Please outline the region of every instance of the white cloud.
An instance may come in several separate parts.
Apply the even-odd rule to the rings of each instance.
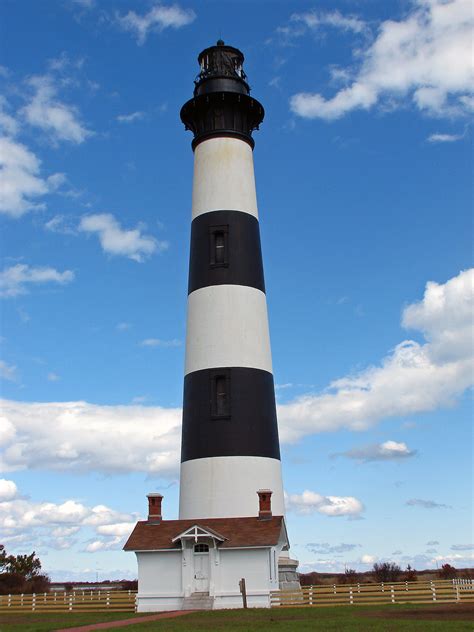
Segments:
[[[472,544],[460,544],[456,545],[452,545],[450,548],[455,551],[465,551],[474,550],[474,545]]]
[[[14,117],[7,112],[8,106],[7,101],[4,96],[0,95],[0,130],[7,135],[13,136],[17,133],[18,129],[18,124]]]
[[[449,505],[438,503],[432,500],[418,499],[410,499],[404,504],[411,506],[420,507],[426,509],[432,509],[445,508],[443,509],[451,508]]]
[[[181,341],[177,339],[165,340],[153,338],[149,338],[144,340],[140,344],[141,346],[150,347],[161,347],[165,348],[181,346]]]
[[[131,32],[137,39],[139,45],[144,44],[149,33],[157,32],[161,32],[167,28],[173,28],[178,29],[191,23],[195,20],[196,16],[195,12],[190,9],[183,9],[176,4],[169,6],[158,4],[153,7],[145,15],[140,15],[133,11],[129,11],[125,16],[117,15],[116,20],[118,24],[123,30]]]
[[[121,322],[116,325],[116,330],[119,331],[126,331],[128,330],[133,326],[129,323],[125,322]]]
[[[87,506],[77,500],[69,499],[58,503],[46,501],[38,502],[19,496],[17,487],[13,481],[0,478],[0,528],[3,537],[13,543],[19,538],[24,540],[29,538],[37,542],[43,536],[52,537],[47,542],[47,546],[59,549],[69,549],[74,542],[71,537],[80,533],[82,529],[88,528],[93,530],[97,536],[101,537],[102,544],[93,550],[108,550],[114,548],[121,548],[124,538],[132,531],[137,515],[119,512],[103,505]]]
[[[74,272],[67,270],[60,272],[54,268],[50,267],[34,267],[24,264],[16,264],[0,272],[0,296],[7,297],[11,297],[27,293],[27,286],[32,285],[48,283],[57,283],[63,285],[68,283],[74,280]]]
[[[352,15],[344,15],[336,10],[328,12],[322,11],[311,10],[303,13],[296,13],[291,16],[291,22],[296,23],[300,23],[312,30],[327,26],[346,31],[351,31],[355,33],[362,33],[366,31],[367,27],[365,22],[357,17]],[[299,32],[294,33],[299,35]]]
[[[372,565],[378,560],[377,556],[372,555],[368,554],[365,554],[361,556],[361,563],[367,565]]]
[[[60,380],[61,379],[59,375],[53,372],[49,372],[47,376],[48,381],[55,382]]]
[[[457,135],[442,133],[432,133],[427,139],[428,142],[433,143],[448,143],[455,142],[462,139],[464,135]]]
[[[67,537],[75,534],[80,530],[80,526],[76,526],[66,527],[60,526],[62,527],[57,527],[52,530],[52,535],[55,537]]]
[[[73,5],[76,5],[82,8],[86,9],[90,9],[94,7],[95,5],[95,0],[70,0]]]
[[[338,453],[334,456],[343,456],[365,462],[374,461],[382,461],[397,460],[414,456],[417,451],[409,449],[406,443],[389,440],[379,444],[363,446],[359,448],[355,448],[342,453]]]
[[[5,479],[0,479],[0,502],[11,501],[17,496],[18,490],[16,485],[13,481]]]
[[[420,110],[432,115],[468,114],[472,106],[471,95],[473,83],[471,54],[473,14],[470,0],[414,0],[411,12],[402,20],[386,20],[380,25],[377,37],[363,53],[357,48],[357,58],[362,60],[359,68],[351,74],[353,78],[352,83],[327,100],[322,94],[302,93],[295,94],[290,101],[292,111],[298,115],[306,118],[337,119],[356,109],[369,109],[387,97],[404,105],[410,97],[413,104]]]
[[[73,235],[77,234],[77,230],[73,225],[70,218],[68,218],[63,215],[59,214],[54,216],[43,225],[45,229],[50,232],[69,235]]]
[[[115,550],[121,549],[123,545],[123,538],[119,537],[115,537],[108,540],[96,540],[89,542],[86,546],[84,550],[85,552],[94,553],[98,552],[98,551]]]
[[[294,511],[300,514],[311,514],[317,512],[331,517],[348,515],[351,516],[359,516],[364,508],[362,502],[353,497],[324,496],[310,490],[306,490],[301,494],[289,494],[285,493],[285,505],[288,511]]]
[[[145,115],[145,113],[141,111],[137,111],[127,115],[119,115],[116,117],[118,122],[125,123],[129,123],[138,120],[142,119]]]
[[[12,422],[5,417],[6,416],[0,415],[0,446],[4,446],[13,442],[16,434],[15,428]]]
[[[471,568],[474,563],[474,553],[472,554],[463,555],[459,554],[441,555],[434,557],[432,562],[436,562],[441,565],[448,563],[458,568]]]
[[[18,380],[17,371],[17,367],[13,365],[9,365],[4,361],[0,359],[0,377],[3,379],[14,382]]]
[[[331,545],[325,542],[326,543],[308,543],[305,548],[311,552],[316,554],[320,554],[327,555],[337,553],[345,553],[353,550],[361,546],[360,544],[354,544],[342,543],[335,545]]]
[[[139,406],[100,406],[79,402],[43,403],[26,403],[3,400],[2,413],[6,421],[3,453],[0,457],[0,470],[9,471],[25,469],[52,470],[65,470],[75,472],[99,471],[111,473],[142,471],[175,477],[178,470],[181,434],[181,410]]]
[[[36,502],[20,498],[4,501],[0,505],[0,523],[4,529],[12,532],[27,528],[49,526],[70,526],[74,527],[81,526],[99,526],[106,524],[108,520],[117,520],[117,518],[129,518],[129,514],[123,514],[107,508],[107,512],[104,512],[102,506],[95,507],[88,507],[74,500],[67,500],[61,503],[45,502]],[[98,507],[101,509],[102,518],[99,523],[95,520]],[[63,535],[68,532],[63,530]]]
[[[115,523],[104,525],[98,526],[96,530],[98,534],[103,535],[109,536],[124,537],[130,534],[133,529],[135,525],[135,522],[121,522],[119,523]]]
[[[57,98],[57,89],[51,75],[31,77],[27,83],[34,89],[34,94],[31,100],[20,112],[29,124],[45,131],[53,141],[66,141],[79,144],[85,141],[92,133],[81,121],[76,107],[62,102]]]
[[[34,202],[34,199],[45,195],[51,191],[53,185],[57,184],[57,179],[52,179],[45,180],[40,177],[40,169],[41,161],[24,145],[10,138],[2,137],[0,141],[0,212],[18,218],[30,210],[38,210],[44,208],[44,204]]]
[[[381,365],[370,367],[358,373],[333,381],[325,392],[315,395],[304,395],[278,408],[281,439],[285,442],[293,442],[309,434],[346,428],[353,430],[364,430],[385,418],[410,415],[454,404],[457,398],[472,384],[473,366],[473,353],[471,341],[471,316],[474,306],[474,297],[472,289],[474,281],[474,268],[461,273],[444,284],[428,282],[422,302],[405,307],[402,319],[403,326],[422,331],[427,341],[423,344],[410,340],[406,340],[397,345],[383,360]]]
[[[150,235],[146,235],[142,234],[140,225],[136,229],[127,230],[123,229],[115,217],[111,214],[104,213],[85,216],[81,219],[79,226],[80,231],[92,233],[97,233],[103,250],[109,254],[125,256],[137,262],[142,262],[156,251],[161,252],[167,249],[168,243],[164,241],[159,241]]]

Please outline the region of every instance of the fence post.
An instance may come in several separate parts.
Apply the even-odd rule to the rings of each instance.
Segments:
[[[360,593],[360,583],[357,584],[358,593]]]
[[[384,584],[382,581],[381,586],[381,591],[384,592]]]
[[[436,601],[436,587],[433,581],[431,581],[430,584],[431,584],[432,596],[432,600],[435,601]]]
[[[106,601],[106,605],[108,609],[110,606],[110,592],[107,592]]]
[[[460,595],[459,586],[457,585],[455,586],[456,590],[456,599],[459,603],[460,599]]]
[[[349,596],[350,604],[353,605],[353,591],[352,586],[350,587]]]
[[[395,603],[395,594],[394,587],[395,586],[391,585],[391,602],[394,603]]]
[[[69,598],[69,611],[72,611],[72,593]]]
[[[11,594],[9,594],[8,597],[8,607],[11,607]]]
[[[36,601],[36,595],[37,594],[33,593],[32,598],[32,611],[36,610],[35,609]]]
[[[245,578],[242,578],[239,582],[239,588],[242,596],[243,604],[243,608],[247,609],[247,598],[246,585]]]
[[[334,590],[334,594],[336,594],[336,584],[333,585]]]
[[[405,582],[406,587],[406,591],[410,590],[408,588],[408,581]]]

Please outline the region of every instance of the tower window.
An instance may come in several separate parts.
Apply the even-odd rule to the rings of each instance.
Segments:
[[[230,418],[230,372],[228,371],[220,371],[212,372],[211,377],[211,418]]]
[[[210,267],[224,267],[228,266],[228,226],[215,226],[210,228]]]

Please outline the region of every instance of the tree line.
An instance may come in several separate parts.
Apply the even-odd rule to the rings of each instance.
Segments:
[[[347,568],[342,576],[338,574],[333,576],[335,583],[355,584],[361,582],[370,582],[381,583],[403,581],[417,581],[418,577],[418,572],[409,565],[403,571],[398,564],[391,562],[375,563],[369,573],[358,573],[355,569]],[[458,575],[458,570],[451,565],[447,563],[437,570],[438,579],[455,579]],[[321,583],[320,573],[314,573],[300,574],[300,581],[301,585],[315,585]]]

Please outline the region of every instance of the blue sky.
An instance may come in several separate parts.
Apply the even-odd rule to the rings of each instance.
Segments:
[[[0,520],[2,539],[11,552],[37,551],[53,578],[134,577],[135,557],[120,550],[134,520],[145,515],[147,491],[163,492],[165,517],[177,517],[179,449],[192,174],[191,138],[179,120],[179,108],[191,96],[198,52],[219,38],[243,50],[253,95],[263,103],[267,116],[256,135],[255,164],[292,553],[306,570],[369,569],[375,560],[391,560],[421,568],[443,564],[472,565],[471,470],[472,303],[471,130],[469,117],[473,104],[470,53],[472,14],[469,2],[432,0],[405,2],[184,2],[177,4],[132,1],[60,0],[1,3],[0,111],[1,333]]]

